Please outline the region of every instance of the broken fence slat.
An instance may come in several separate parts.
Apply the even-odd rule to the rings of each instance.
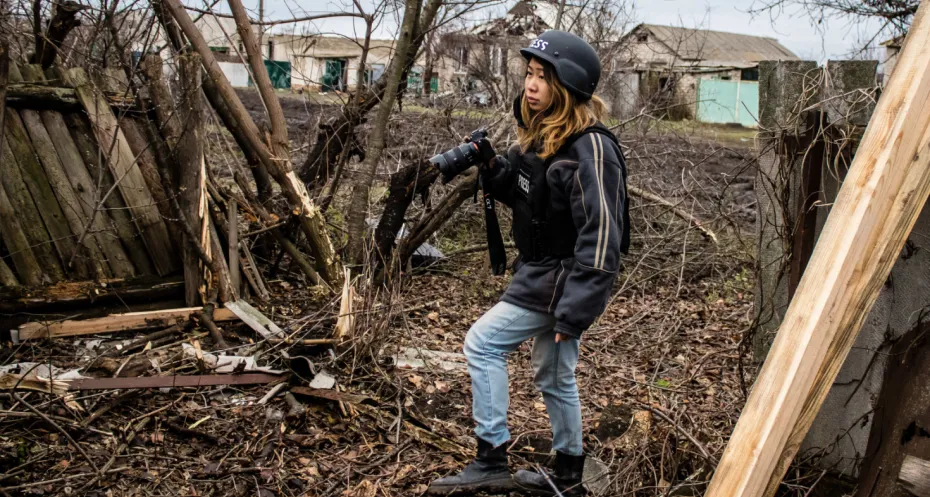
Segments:
[[[259,311],[243,300],[225,303],[225,308],[233,313],[246,324],[258,333],[264,338],[277,338],[284,335],[283,330]]]
[[[250,373],[244,374],[208,375],[139,377],[129,378],[88,378],[69,381],[69,390],[99,390],[149,388],[170,388],[195,387],[227,385],[267,384],[282,380],[283,376],[265,373]]]
[[[148,328],[160,326],[169,326],[178,320],[187,320],[192,313],[203,311],[200,307],[116,314],[100,318],[82,320],[69,320],[52,323],[45,323],[35,322],[22,325],[18,330],[20,340],[96,334]],[[214,321],[230,321],[236,319],[236,315],[228,309],[216,309],[213,317]]]

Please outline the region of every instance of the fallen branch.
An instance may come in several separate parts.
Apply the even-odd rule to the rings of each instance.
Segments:
[[[631,185],[627,185],[628,193],[659,204],[666,208],[680,218],[695,225],[706,237],[711,239],[714,243],[718,243],[718,239],[716,234],[708,228],[704,227],[701,221],[689,213],[681,209],[671,202],[653,193],[641,189]]]

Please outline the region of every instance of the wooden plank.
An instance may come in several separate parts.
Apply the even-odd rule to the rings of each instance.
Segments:
[[[705,497],[753,497],[773,495],[817,413],[879,291],[884,284],[930,192],[930,93],[930,5],[920,4],[894,72],[878,104],[778,334],[709,487]]]
[[[7,143],[4,143],[0,152],[0,183],[6,191],[16,213],[28,242],[46,278],[53,284],[66,278],[48,231],[28,189],[17,161]]]
[[[150,256],[159,275],[170,274],[178,269],[177,257],[166,226],[155,205],[155,201],[147,186],[124,134],[120,130],[118,122],[107,103],[90,85],[86,74],[81,68],[77,68],[64,72],[66,83],[75,88],[79,99],[84,107],[91,122],[99,144],[104,144],[102,150],[108,158],[107,164],[111,171],[120,191],[138,226]]]
[[[199,57],[186,54],[178,58],[179,89],[176,116],[165,120],[165,115],[168,111],[167,106],[173,103],[167,91],[167,84],[163,79],[151,82],[153,100],[159,103],[158,116],[166,131],[166,140],[170,145],[176,160],[179,210],[197,237],[184,244],[182,257],[183,261],[185,280],[188,285],[186,292],[189,305],[210,293],[209,288],[215,286],[220,298],[227,297],[228,290],[224,290],[223,279],[229,276],[222,269],[223,251],[215,239],[215,231],[211,229],[211,220],[205,195],[204,126]],[[209,268],[215,277],[205,277],[201,261],[193,244],[199,244],[202,250],[213,258],[213,267]],[[153,68],[153,75],[161,76],[161,66]],[[149,65],[160,63],[160,59],[153,59]]]
[[[107,167],[101,165],[101,156],[99,148],[93,139],[93,133],[88,123],[80,114],[68,114],[63,117],[93,182],[95,198],[101,198],[109,192],[104,201],[104,206],[107,210],[114,229],[120,239],[138,274],[143,275],[155,275],[156,273],[144,243],[119,190],[111,190],[114,183],[112,174]]]
[[[283,330],[259,311],[243,300],[225,303],[226,309],[232,312],[241,320],[264,338],[281,338],[284,334]]]
[[[41,268],[30,247],[14,209],[2,186],[0,186],[0,232],[6,245],[20,280],[25,284],[31,286],[38,286],[45,282]]]
[[[183,282],[176,277],[165,279],[149,276],[130,279],[115,279],[100,281],[66,281],[38,288],[18,288],[0,289],[0,313],[16,313],[68,315],[75,310],[81,312],[93,306],[98,308],[113,304],[126,306],[141,302],[177,301],[183,293]]]
[[[20,115],[37,155],[72,233],[82,249],[75,258],[63,261],[65,265],[76,262],[78,258],[85,258],[89,267],[93,268],[98,277],[107,278],[112,276],[107,260],[107,256],[100,244],[100,239],[93,232],[89,217],[85,213],[71,185],[52,140],[38,112],[31,110],[21,110]]]
[[[38,113],[59,159],[61,170],[70,183],[75,197],[84,215],[82,230],[89,229],[93,231],[95,240],[106,257],[108,266],[114,276],[120,278],[136,276],[135,269],[118,238],[108,231],[112,229],[106,211],[98,210],[99,199],[95,194],[94,184],[60,112],[46,110]],[[44,83],[47,79],[40,66],[35,64],[22,67],[25,76],[36,82]],[[23,111],[23,114],[33,115],[36,111]],[[42,140],[33,139],[36,144]]]
[[[18,329],[20,340],[108,333],[130,330],[136,330],[157,327],[167,327],[179,321],[185,321],[189,319],[191,314],[202,311],[201,307],[184,308],[119,314],[112,315],[100,318],[81,320],[68,320],[56,322],[35,322],[22,325]],[[230,310],[221,308],[214,311],[214,321],[228,321],[237,319],[236,315]]]
[[[194,388],[208,386],[266,384],[277,382],[283,380],[284,376],[265,373],[248,373],[244,374],[227,374],[180,376],[124,377],[126,378],[90,378],[67,381],[69,390],[97,390],[120,389],[153,388]]]
[[[22,178],[43,221],[66,276],[77,279],[89,279],[91,274],[84,261],[80,261],[70,268],[65,268],[64,264],[69,260],[75,249],[75,239],[72,234],[65,216],[51,187],[47,176],[34,151],[28,135],[18,113],[7,108],[4,142],[7,143],[20,169]]]
[[[238,245],[242,253],[241,264],[242,270],[256,295],[261,301],[266,302],[270,299],[270,295],[268,291],[263,278],[255,263],[254,259],[247,243],[241,242]]]
[[[930,462],[910,455],[906,455],[901,467],[898,480],[902,487],[912,494],[917,497],[930,497]]]
[[[91,176],[61,114],[53,111],[41,111],[40,115],[47,131],[53,142],[67,177],[71,184],[86,218],[91,220],[91,229],[95,231],[95,237],[105,255],[114,276],[120,278],[131,277],[137,274],[134,266],[123,246],[106,209],[105,205],[101,205]]]
[[[240,289],[240,271],[238,241],[238,210],[236,200],[232,197],[228,202],[227,211],[228,209],[228,248],[227,246],[230,276],[230,280],[232,287],[238,290]]]
[[[18,288],[20,284],[16,276],[11,269],[7,263],[0,257],[0,285],[9,288]]]
[[[153,151],[153,146],[149,142],[138,120],[133,118],[123,117],[120,121],[120,128],[126,138],[132,152],[136,158],[137,165],[147,186],[153,197],[159,213],[165,219],[172,219],[174,215],[171,209],[161,176],[158,171]],[[172,233],[172,240],[179,239],[180,233]]]

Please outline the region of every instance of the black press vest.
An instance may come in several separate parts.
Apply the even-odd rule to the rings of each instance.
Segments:
[[[569,137],[557,153],[548,159],[542,160],[532,150],[525,153],[518,168],[516,177],[512,187],[513,209],[513,236],[515,244],[523,261],[530,262],[538,261],[546,257],[569,258],[574,256],[574,249],[578,235],[572,216],[570,205],[563,209],[555,210],[550,200],[550,190],[547,179],[547,172],[555,156],[571,147],[575,141],[588,133],[600,133],[619,145],[615,136],[603,125],[597,124]],[[625,198],[621,244],[621,251],[626,255],[630,244],[629,216],[629,198],[626,192],[626,165],[621,151],[620,164]]]

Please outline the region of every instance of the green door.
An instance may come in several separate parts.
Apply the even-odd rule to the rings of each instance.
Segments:
[[[326,59],[325,64],[324,73],[321,81],[322,85],[323,91],[339,91],[344,90],[343,77],[345,63],[345,59]]]
[[[289,89],[291,86],[291,66],[290,62],[284,61],[279,61],[265,60],[264,63],[272,84],[275,89]]]
[[[757,127],[759,101],[758,92],[758,82],[750,81],[735,81],[703,79],[698,82],[697,112],[696,117],[699,122],[727,124],[738,123],[746,127]]]
[[[284,61],[275,61],[264,59],[265,67],[271,81],[273,89],[289,89],[291,86],[291,66],[290,62]],[[250,73],[248,81],[248,87],[255,86]]]
[[[408,72],[407,93],[420,96],[423,90],[423,67],[414,67]]]

